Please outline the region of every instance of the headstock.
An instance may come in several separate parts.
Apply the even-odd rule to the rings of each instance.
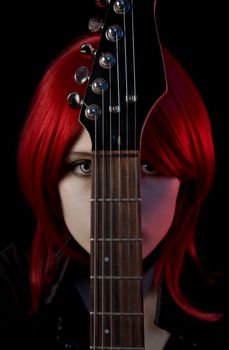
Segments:
[[[87,44],[81,49],[90,54],[95,55],[94,65],[90,73],[81,67],[77,71],[75,79],[81,84],[89,80],[85,95],[82,101],[79,96],[74,96],[81,107],[80,120],[89,133],[91,138],[93,150],[139,150],[140,135],[150,109],[166,91],[166,80],[161,49],[156,26],[155,13],[156,0],[99,0],[95,2],[101,7],[106,6],[105,22],[95,19],[90,20],[89,25],[92,31],[102,30],[100,42],[96,52]]]

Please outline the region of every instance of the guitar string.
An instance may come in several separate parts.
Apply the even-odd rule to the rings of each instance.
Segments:
[[[98,179],[103,182],[102,183],[102,234],[102,262],[101,260],[102,266],[102,277],[104,277],[104,262],[105,264],[104,257],[104,252],[105,232],[105,224],[104,220],[105,214],[104,212],[105,208],[105,200],[104,202],[105,194],[105,155],[104,157],[105,149],[105,145],[104,141],[105,135],[105,127],[104,122],[105,124],[104,115],[104,91],[102,88],[102,178]],[[102,321],[102,328],[101,326],[102,334],[102,349],[104,346],[104,334],[105,330],[104,325],[104,278],[102,278]],[[100,193],[99,196],[100,198]]]
[[[127,54],[127,43],[126,18],[126,14],[124,10],[123,18],[124,38],[124,49],[125,71],[125,85],[126,107],[126,142],[127,148],[126,146],[127,152],[127,173],[126,180],[127,196],[126,198],[130,199],[130,191],[129,174],[130,170],[129,157],[129,144],[128,140],[129,134],[129,119],[128,98],[129,94],[128,81],[128,75]],[[127,237],[130,239],[130,227],[129,223],[130,213],[130,204],[128,200],[127,203],[127,214],[126,218],[127,222]],[[127,253],[128,259],[127,264],[128,262],[128,276],[130,276],[130,270],[129,272],[130,264],[130,240],[129,241],[128,239],[128,248]],[[130,326],[131,318],[132,317],[128,316],[128,331],[129,339],[130,341],[131,335]],[[128,278],[127,287],[128,295],[130,295],[130,281]],[[128,298],[128,305],[127,307],[129,315],[130,313],[130,298]]]
[[[136,81],[136,72],[135,51],[135,36],[134,27],[135,29],[133,11],[131,12],[132,34],[132,46],[133,68],[133,76],[134,94],[135,98],[137,96]],[[139,170],[139,154],[138,157],[135,157],[135,167],[134,165],[135,171],[135,199],[139,198],[140,192],[139,194],[140,188],[137,186],[140,186],[141,175]],[[140,237],[138,232],[138,237],[135,238],[142,238],[141,237],[141,206],[139,209],[139,203],[140,202],[136,201],[135,209],[136,223],[135,227],[137,227],[140,231]],[[134,142],[135,150],[137,150],[137,146],[136,142],[137,138],[137,117],[136,102],[134,102],[134,132],[135,138]],[[136,253],[136,257],[138,262],[142,261],[142,253],[139,248],[139,246],[137,243],[136,248],[137,248]],[[142,304],[136,306],[138,307],[138,311],[142,312],[141,305]],[[133,9],[133,0],[131,0],[131,6]],[[138,328],[137,326],[138,331],[141,331],[139,326]],[[141,345],[143,344],[139,344],[139,346]],[[142,250],[142,245],[141,248]],[[139,276],[139,271],[138,274]]]
[[[109,205],[110,211],[110,244],[109,242],[110,254],[109,260],[110,266],[110,277],[111,275],[110,282],[110,314],[110,346],[112,350],[113,344],[113,319],[112,315],[113,307],[113,278],[112,280],[113,273],[113,246],[112,242],[113,232],[113,208],[112,201],[110,201],[110,207]],[[112,198],[113,192],[112,194],[113,184],[113,173],[112,152],[112,148],[113,150],[112,141],[112,115],[111,108],[109,113],[110,131],[110,154],[109,161],[110,167],[109,171],[110,175],[110,187],[109,191],[110,193],[110,197],[108,198]],[[111,69],[109,69],[109,88],[110,86],[109,93],[109,106],[111,106],[112,95],[111,94],[111,83],[112,79],[111,74]]]
[[[94,217],[93,219],[94,223],[93,232],[93,246],[94,254],[93,258],[94,272],[93,270],[94,278],[92,279],[93,287],[93,313],[94,311],[93,318],[93,349],[95,350],[96,346],[96,328],[97,302],[96,304],[97,298],[97,281],[96,277],[97,273],[97,266],[96,262],[97,250],[97,200],[96,202],[97,196],[97,159],[98,161],[97,152],[97,118],[95,118],[94,137],[94,162],[93,160],[94,168],[94,186],[93,193],[92,194],[94,199],[96,200],[92,202],[93,204],[93,213]]]
[[[120,100],[120,80],[119,73],[120,75],[119,68],[119,43],[117,39],[116,40],[116,50],[117,68],[116,72],[117,76],[117,82],[118,110],[118,196],[119,200],[118,205],[118,217],[119,217],[118,221],[118,225],[119,239],[120,237],[120,233],[121,229],[120,225],[121,203],[121,146],[120,148],[121,140],[121,127]],[[121,263],[121,251],[120,253],[121,239],[118,244],[119,244],[119,276],[122,276]],[[121,295],[121,289],[122,291],[121,284],[121,279],[119,279],[119,298]],[[121,336],[121,322],[119,322],[119,330]],[[120,310],[120,312],[122,312],[121,307],[121,300],[119,300]],[[121,348],[121,343],[120,346]]]

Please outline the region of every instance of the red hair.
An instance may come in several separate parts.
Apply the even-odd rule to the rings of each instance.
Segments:
[[[197,222],[201,207],[212,186],[215,172],[215,161],[213,141],[211,126],[208,114],[202,99],[199,93],[188,75],[173,56],[164,48],[163,52],[168,84],[168,92],[158,103],[154,109],[150,111],[148,120],[142,136],[142,150],[141,157],[148,160],[159,173],[168,176],[177,176],[181,181],[181,188],[177,201],[175,214],[172,225],[162,244],[162,253],[158,259],[155,271],[154,284],[159,285],[163,273],[168,288],[174,300],[185,312],[200,319],[212,321],[219,319],[221,314],[203,312],[194,307],[181,291],[180,285],[182,274],[185,264],[185,258],[188,253],[198,266],[201,273],[208,277],[198,257],[195,243]]]
[[[206,109],[200,96],[190,79],[178,63],[168,51],[163,48],[168,84],[168,92],[151,112],[142,136],[141,154],[143,158],[151,161],[153,166],[162,174],[169,176],[178,176],[182,182],[182,190],[178,198],[176,211],[173,223],[164,241],[163,251],[157,263],[155,283],[159,283],[163,273],[170,293],[178,305],[188,313],[198,318],[212,320],[217,319],[218,315],[205,313],[194,308],[182,293],[179,284],[186,252],[189,252],[194,259],[198,261],[195,246],[195,229],[201,205],[211,187],[214,174],[214,153],[210,123]],[[83,263],[88,260],[78,252],[73,253],[65,243],[69,235],[62,216],[58,188],[58,184],[63,173],[63,160],[82,129],[78,119],[79,110],[72,110],[66,102],[68,94],[76,89],[76,85],[73,79],[76,68],[83,65],[91,69],[93,58],[87,55],[80,54],[80,48],[83,43],[88,42],[94,47],[98,46],[99,36],[89,35],[79,40],[59,56],[48,69],[37,89],[33,99],[28,117],[22,134],[18,158],[20,182],[26,197],[32,207],[37,219],[37,226],[32,246],[31,259],[32,309],[37,310],[43,288],[49,281],[55,270],[55,255],[59,248],[67,255],[73,256]],[[85,86],[77,86],[77,92],[83,97],[85,90]]]

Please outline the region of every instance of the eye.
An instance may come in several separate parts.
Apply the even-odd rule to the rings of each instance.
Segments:
[[[143,174],[147,175],[151,175],[151,176],[155,175],[159,175],[159,172],[154,169],[154,167],[150,164],[151,163],[145,160],[142,160],[141,163],[141,170]]]
[[[78,176],[90,176],[91,174],[91,160],[87,159],[85,160],[78,160],[70,164],[71,169],[74,174]]]

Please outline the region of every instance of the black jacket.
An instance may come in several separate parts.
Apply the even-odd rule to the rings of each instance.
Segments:
[[[5,249],[0,255],[0,350],[23,348],[33,350],[40,349],[74,349],[89,350],[89,313],[82,296],[82,291],[77,286],[82,278],[84,282],[89,276],[88,268],[80,266],[75,262],[70,260],[65,265],[64,272],[60,280],[55,283],[45,295],[39,311],[35,314],[31,315],[29,311],[30,307],[30,297],[28,277],[28,257],[23,251],[12,244]],[[162,283],[159,294],[155,323],[160,327],[165,329],[172,333],[164,349],[165,350],[218,350],[225,349],[223,335],[223,322],[202,322],[188,316],[174,303],[163,283]]]

